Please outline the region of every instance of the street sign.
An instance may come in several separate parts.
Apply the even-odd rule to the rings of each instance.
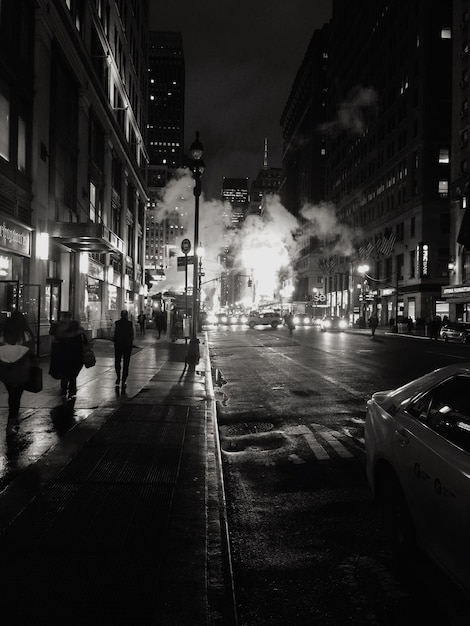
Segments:
[[[181,245],[181,249],[183,253],[183,254],[187,254],[190,252],[191,248],[191,243],[189,239],[186,238],[182,240]]]
[[[185,268],[187,264],[194,264],[194,255],[188,256],[187,255],[182,257],[177,257],[177,270],[180,271],[184,271]]]

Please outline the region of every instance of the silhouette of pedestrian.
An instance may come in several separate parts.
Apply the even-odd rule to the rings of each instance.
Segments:
[[[158,339],[162,338],[161,337],[161,332],[165,333],[167,329],[167,323],[166,316],[164,312],[160,310],[158,310],[155,314],[155,325],[158,332]]]
[[[377,327],[378,327],[378,319],[377,315],[374,314],[370,316],[369,321],[369,325],[371,329],[371,332],[372,336],[375,336],[375,332]]]
[[[29,378],[31,363],[34,353],[34,337],[23,314],[15,310],[10,317],[6,319],[0,341],[0,380],[4,383],[8,393],[8,405],[7,436],[15,435],[19,427],[19,410],[24,387]]]
[[[140,333],[141,335],[145,334],[145,330],[146,320],[147,318],[144,312],[142,310],[137,317],[140,329]]]
[[[49,373],[54,378],[60,379],[61,383],[61,394],[71,400],[75,398],[77,393],[77,378],[83,366],[83,345],[88,342],[84,329],[80,325],[78,321],[74,320],[71,312],[67,311],[62,313],[62,318],[53,332],[53,337],[51,345],[51,357]]]
[[[121,383],[121,360],[122,362],[122,388],[125,388],[129,371],[129,367],[134,338],[134,328],[132,323],[128,318],[128,314],[127,310],[122,310],[120,319],[115,322],[115,327],[113,340],[114,342],[115,357],[116,387]]]
[[[295,328],[294,318],[293,314],[289,312],[289,313],[286,314],[285,318],[285,322],[289,330],[290,337],[291,336],[293,336],[293,331]]]

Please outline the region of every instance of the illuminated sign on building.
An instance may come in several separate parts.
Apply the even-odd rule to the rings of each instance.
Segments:
[[[428,276],[429,272],[429,245],[424,243],[420,243],[417,248],[417,263],[418,275],[420,278]]]
[[[15,252],[26,256],[30,256],[31,248],[31,232],[27,229],[4,218],[0,223],[0,246],[10,252]]]

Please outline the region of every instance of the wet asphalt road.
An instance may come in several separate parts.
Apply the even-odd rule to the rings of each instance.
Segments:
[[[470,361],[470,347],[380,334],[375,338],[359,333],[322,333],[317,329],[297,329],[291,339],[285,328],[219,328],[208,331],[213,368],[220,368],[227,383],[218,391],[218,415],[224,466],[237,600],[241,625],[372,624],[445,623],[451,626],[467,622],[468,606],[460,594],[424,555],[411,553],[408,563],[397,562],[382,532],[379,511],[372,500],[366,480],[363,432],[366,400],[374,391],[395,387],[430,370],[454,362]]]

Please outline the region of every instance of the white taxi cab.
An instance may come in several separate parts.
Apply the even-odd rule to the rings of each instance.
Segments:
[[[395,390],[375,393],[368,402],[365,431],[367,477],[373,493],[381,506],[385,526],[396,548],[405,553],[416,541],[435,561],[466,593],[470,594],[470,364],[448,366],[429,373]]]

